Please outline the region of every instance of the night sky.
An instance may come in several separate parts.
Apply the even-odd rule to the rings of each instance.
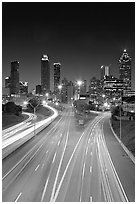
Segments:
[[[61,62],[61,78],[65,77],[70,80],[87,79],[87,81],[94,76],[100,79],[100,69],[101,65],[110,65],[110,73],[117,77],[119,76],[118,60],[125,48],[132,59],[132,87],[134,90],[135,62],[135,3],[111,3],[95,3],[91,2],[85,3],[79,2],[75,3],[73,2],[63,3],[59,2],[29,3],[8,3],[4,2],[2,5],[2,69],[3,87],[5,77],[10,75],[10,63],[12,60],[16,60],[20,61],[20,81],[29,81],[29,90],[31,91],[38,84],[40,84],[41,58],[41,54],[47,54],[49,57],[51,69],[51,87],[53,87],[53,62]]]

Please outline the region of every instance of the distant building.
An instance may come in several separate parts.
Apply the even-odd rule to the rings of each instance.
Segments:
[[[2,96],[8,96],[10,93],[10,89],[8,88],[2,87]]]
[[[124,84],[124,92],[128,90],[129,92],[131,89],[131,59],[129,55],[127,53],[126,49],[125,49],[122,55],[119,60],[119,79],[122,80],[123,80]]]
[[[68,83],[69,83],[67,79],[65,77],[62,81],[62,87],[61,96],[61,100],[63,103],[67,103],[68,101],[68,97],[67,90],[68,92],[67,88],[68,90],[67,86],[68,88]]]
[[[10,80],[11,84],[10,85],[10,94],[14,94],[15,95],[19,94],[19,62],[17,61],[12,61],[11,64]]]
[[[109,76],[109,66],[102,65],[101,68],[101,81],[104,77],[105,76]]]
[[[19,84],[20,85],[19,90],[20,94],[28,94],[28,82],[24,82],[20,81]]]
[[[74,86],[72,81],[70,81],[69,83],[68,81],[67,92],[67,101],[68,103],[72,103],[73,102],[74,94]]]
[[[41,94],[42,92],[42,90],[41,85],[37,85],[36,88],[36,94]]]
[[[100,80],[95,77],[93,77],[90,79],[89,92],[91,100],[96,99],[99,94],[100,96],[100,94],[102,91],[101,83]]]
[[[53,64],[54,66],[54,93],[58,93],[59,89],[58,91],[58,86],[60,83],[60,68],[61,64],[59,63],[55,63]]]
[[[45,93],[50,91],[50,65],[49,60],[47,55],[42,55],[41,62],[41,81],[42,93],[45,94]]]
[[[10,88],[10,86],[11,82],[10,77],[6,77],[5,80],[5,88]]]
[[[123,86],[124,88],[123,84],[123,80],[118,79],[112,75],[108,76],[107,75],[104,79],[103,92],[107,97],[108,98],[112,99],[114,97],[118,98],[122,96],[123,94]]]
[[[80,94],[86,94],[87,88],[87,81],[85,80],[81,81],[83,82],[80,88]]]

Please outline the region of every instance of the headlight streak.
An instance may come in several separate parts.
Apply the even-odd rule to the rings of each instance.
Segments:
[[[32,127],[28,128],[30,129],[25,130],[21,133],[17,134],[16,135],[11,137],[4,141],[3,141],[2,145],[2,149],[6,148],[6,147],[20,139],[27,136],[29,134],[33,132],[34,130],[34,124],[32,124]],[[38,131],[40,127],[41,128],[43,126],[44,129],[46,124],[47,125],[51,123],[58,115],[58,111],[51,107],[47,105],[44,106],[50,109],[54,112],[54,114],[48,118],[45,119],[36,123],[35,126],[35,131]],[[39,130],[41,131],[41,129]]]
[[[37,143],[21,160],[9,171],[2,179],[3,181],[11,172],[12,174],[12,172],[23,160],[27,158],[28,155],[29,157],[32,152],[33,154],[27,163],[26,162],[24,167],[23,165],[23,167],[16,175],[12,180],[16,179],[17,177],[29,163],[33,158],[34,160],[34,158],[38,153],[42,147],[46,142],[49,137],[46,139],[46,141],[42,142],[44,141],[38,142],[42,144],[41,145]],[[63,118],[62,116],[60,120],[59,118],[59,121],[55,124],[53,128],[51,129],[50,130],[47,134],[48,137],[51,133],[52,135],[54,131],[55,132],[58,127],[58,125],[60,122],[64,122],[63,119]],[[37,145],[38,147],[38,148],[36,151],[35,148]],[[46,154],[49,152],[47,149]],[[35,153],[33,153],[33,150],[35,150]],[[44,166],[43,164],[42,169]],[[60,140],[60,137],[59,138]]]
[[[77,143],[73,151],[66,167],[60,182],[57,189],[53,200],[51,201],[55,202],[57,198],[61,187],[66,174],[71,162],[78,147],[83,137],[83,135],[87,134],[88,132],[88,135],[90,131],[88,130],[90,129],[91,130],[93,126],[94,125],[95,125],[96,122],[98,122],[98,115],[94,121],[93,121],[91,125],[92,125],[90,128],[86,128],[88,129],[85,131],[84,130],[84,134],[82,134]],[[100,121],[102,119],[100,118],[99,118]]]
[[[113,164],[108,151],[105,140],[103,130],[103,125],[102,125],[99,130],[99,135],[97,139],[98,155],[99,162],[101,175],[102,179],[102,184],[105,200],[107,202],[119,201],[122,200],[122,202],[128,202],[128,200],[121,183],[119,179]],[[114,188],[113,191],[113,193],[115,188],[115,192],[118,196],[119,193],[119,197],[118,200],[114,200],[118,198],[115,197],[114,199],[114,196],[112,192],[112,188]],[[108,165],[108,169],[107,167],[106,165]]]

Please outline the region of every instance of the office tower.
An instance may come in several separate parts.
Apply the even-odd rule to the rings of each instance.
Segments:
[[[44,94],[50,91],[50,65],[49,60],[47,55],[42,55],[41,62],[41,82],[42,90],[42,94]]]
[[[95,77],[93,77],[90,79],[89,92],[91,94],[95,94],[95,95],[100,93],[101,89],[101,87],[100,80]]]
[[[55,94],[58,93],[59,89],[58,91],[58,86],[60,83],[60,68],[61,64],[59,63],[55,63],[53,64],[54,66],[54,90]]]
[[[80,94],[86,94],[87,85],[87,81],[86,80],[82,80],[82,84],[80,88]]]
[[[5,80],[5,88],[10,88],[11,80],[10,82],[10,77],[6,77]]]
[[[20,85],[19,90],[20,94],[27,94],[28,92],[28,82],[24,82],[20,81],[19,84]]]
[[[119,79],[122,80],[123,80],[124,86],[124,91],[132,90],[131,89],[131,59],[129,55],[127,53],[126,49],[125,49],[122,55],[119,60]]]
[[[101,68],[101,81],[104,77],[105,76],[109,76],[109,66],[102,65]]]
[[[12,61],[11,64],[10,80],[11,81],[10,90],[10,94],[16,94],[14,95],[19,94],[19,62],[17,61]]]
[[[74,94],[74,86],[72,81],[70,81],[69,83],[68,81],[67,92],[67,101],[68,103],[72,103],[73,102]]]
[[[61,100],[63,103],[67,103],[68,99],[66,98],[68,97],[67,94],[68,80],[65,78],[63,79],[61,85],[62,83],[62,89],[61,94],[62,92]]]
[[[41,94],[42,92],[41,85],[36,85],[36,94]]]
[[[113,97],[118,98],[120,97],[123,92],[123,80],[118,79],[112,75],[108,76],[106,76],[104,80],[103,88],[103,92],[107,97],[108,99],[112,99]]]

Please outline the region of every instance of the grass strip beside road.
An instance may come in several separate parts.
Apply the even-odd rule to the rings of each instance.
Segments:
[[[23,114],[19,116],[13,115],[15,114],[9,114],[5,113],[3,114],[2,112],[2,129],[5,129],[17,124],[22,122],[28,118],[30,116]]]
[[[19,116],[13,115],[15,114],[9,114],[5,113],[3,114],[2,115],[2,129],[5,129],[15,125],[22,122],[28,118],[28,115],[23,114]],[[37,110],[36,111],[36,115],[37,113],[45,116],[46,117],[47,117],[51,115],[51,111],[46,108],[42,106]],[[27,110],[26,112],[28,112]]]
[[[121,120],[121,139],[123,143],[134,156],[135,156],[135,120]],[[112,127],[114,131],[119,138],[120,135],[120,122],[119,120],[115,120],[111,119],[111,121]]]

